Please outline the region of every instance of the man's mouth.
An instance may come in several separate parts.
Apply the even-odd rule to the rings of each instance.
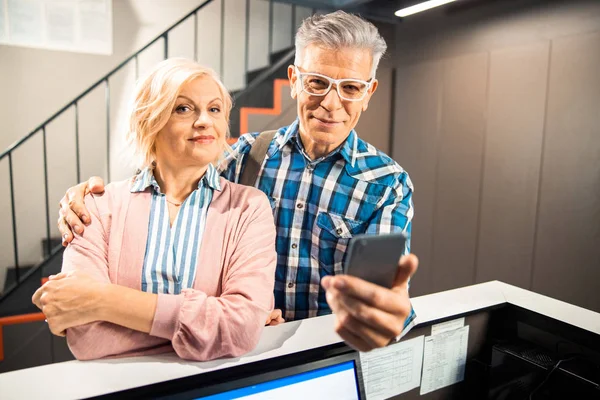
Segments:
[[[342,123],[342,122],[330,119],[324,118],[319,118],[315,116],[312,117],[322,124],[327,126],[331,126],[332,127]]]

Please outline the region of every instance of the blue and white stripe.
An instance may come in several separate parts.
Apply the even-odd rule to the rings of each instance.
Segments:
[[[198,259],[199,251],[204,233],[207,213],[213,196],[213,190],[221,190],[218,171],[210,164],[205,174],[198,184],[198,188],[191,193],[182,204],[171,227],[166,196],[162,193],[151,168],[146,168],[137,175],[131,187],[131,193],[142,192],[149,189],[152,193],[146,248],[142,273],[142,291],[154,293],[179,294],[183,289],[193,287]]]

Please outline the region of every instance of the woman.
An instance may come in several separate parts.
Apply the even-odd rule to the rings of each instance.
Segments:
[[[92,214],[92,224],[68,246],[64,253],[62,272],[53,277],[34,294],[33,301],[45,314],[53,334],[66,335],[68,344],[76,359],[85,360],[113,356],[129,356],[174,351],[184,359],[202,360],[241,355],[253,349],[257,343],[266,319],[273,307],[273,289],[276,260],[274,223],[269,202],[264,194],[256,189],[231,183],[220,177],[213,164],[225,149],[232,101],[228,93],[213,71],[185,59],[169,59],[159,64],[137,87],[128,137],[141,161],[142,171],[131,180],[108,185],[104,195],[86,195],[86,205]]]

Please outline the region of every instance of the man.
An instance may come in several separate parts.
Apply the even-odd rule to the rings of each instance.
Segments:
[[[275,310],[267,322],[272,324],[326,314],[333,311],[336,316],[336,332],[351,346],[363,352],[384,346],[409,330],[415,318],[408,295],[408,280],[416,270],[418,262],[414,255],[407,255],[400,260],[396,281],[391,289],[380,287],[354,277],[342,275],[342,264],[349,239],[358,233],[377,234],[401,231],[410,234],[413,213],[412,184],[408,176],[397,163],[358,137],[354,128],[378,86],[375,74],[379,62],[386,49],[386,43],[372,24],[356,16],[337,11],[333,13],[306,18],[296,34],[296,62],[287,68],[292,97],[297,100],[298,119],[289,126],[280,128],[271,141],[259,171],[256,186],[270,198],[278,234],[276,246],[278,257],[275,288]],[[88,187],[93,192],[103,192],[103,183],[92,178],[89,183],[72,188],[62,200],[59,227],[66,243],[73,239],[69,226],[81,232],[83,228],[79,216],[86,223],[83,196]],[[223,176],[237,183],[248,163],[249,153],[259,133],[242,135],[223,165]],[[405,253],[409,251],[408,241]]]

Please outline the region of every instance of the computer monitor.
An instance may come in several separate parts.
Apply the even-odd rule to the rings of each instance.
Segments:
[[[313,400],[338,398],[352,400],[365,400],[364,389],[358,354],[356,351],[309,362],[302,362],[286,368],[275,368],[237,378],[231,379],[221,383],[193,388],[188,385],[185,389],[181,386],[173,386],[167,391],[159,394],[154,392],[153,398],[165,398],[181,400],[187,399],[210,400],[235,399],[251,400],[277,399],[294,400]],[[293,359],[294,355],[290,355],[285,358]]]
[[[342,361],[342,362],[310,371],[302,372],[223,392],[198,398],[204,400],[247,399],[277,399],[296,400],[319,399],[330,399],[337,398],[351,400],[360,400],[359,388],[355,361]]]

